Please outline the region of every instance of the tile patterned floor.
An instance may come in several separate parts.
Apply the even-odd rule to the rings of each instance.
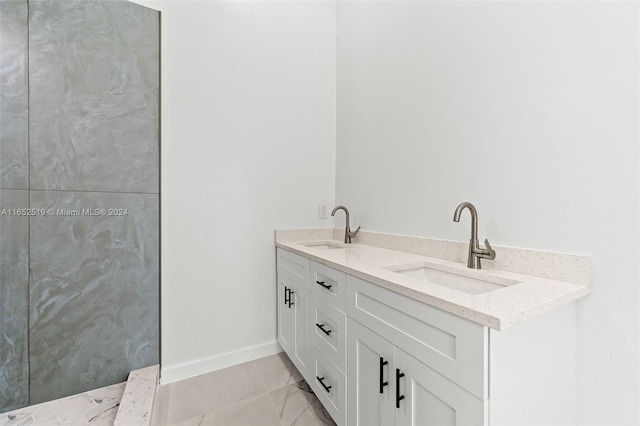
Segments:
[[[69,425],[77,426],[84,425],[112,426],[124,391],[126,382],[117,384],[56,400],[47,402],[0,414],[0,426],[22,426],[31,425],[46,426]]]
[[[153,423],[158,426],[255,426],[259,425],[288,426],[335,426],[335,424],[295,367],[284,353],[278,354],[160,387]]]

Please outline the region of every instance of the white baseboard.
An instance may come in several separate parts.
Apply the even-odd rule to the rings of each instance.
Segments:
[[[276,340],[269,342],[244,348],[238,350],[220,354],[205,358],[173,366],[162,366],[160,376],[161,385],[163,385],[186,379],[256,359],[282,352],[282,349]]]

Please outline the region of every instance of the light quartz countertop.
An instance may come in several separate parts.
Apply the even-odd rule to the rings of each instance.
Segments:
[[[586,285],[555,280],[542,277],[488,268],[483,265],[483,269],[477,270],[467,268],[465,263],[417,254],[357,243],[346,245],[340,241],[328,238],[320,239],[313,238],[306,241],[283,241],[276,236],[276,247],[301,255],[319,263],[388,289],[395,292],[496,330],[503,330],[564,304],[590,294],[590,286]],[[392,270],[399,266],[405,268],[411,265],[417,267],[423,266],[472,278],[491,281],[501,284],[509,284],[498,289],[474,295],[397,273]],[[338,249],[329,249],[304,245],[315,241],[327,241],[345,247]],[[307,236],[327,236],[306,233]],[[497,255],[501,252],[496,247]]]

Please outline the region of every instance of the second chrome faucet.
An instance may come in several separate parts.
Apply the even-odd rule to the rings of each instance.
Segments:
[[[453,218],[454,222],[459,222],[462,211],[466,208],[470,211],[471,217],[471,236],[469,244],[468,258],[468,262],[467,264],[468,268],[477,269],[481,269],[481,258],[493,260],[495,258],[495,252],[492,248],[487,239],[484,241],[486,248],[480,248],[477,235],[477,212],[472,203],[464,202],[457,206]]]
[[[334,208],[331,214],[332,218],[338,210],[343,210],[346,215],[346,225],[345,230],[344,243],[351,244],[351,239],[356,236],[361,227],[359,225],[356,230],[352,232],[350,228],[350,216],[349,212],[347,208],[341,205]]]

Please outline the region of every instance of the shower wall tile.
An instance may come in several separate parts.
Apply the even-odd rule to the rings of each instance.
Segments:
[[[29,404],[28,379],[28,244],[29,219],[25,216],[14,216],[12,210],[28,208],[29,199],[28,190],[0,190],[0,412],[7,411],[25,406]]]
[[[31,189],[157,193],[159,177],[159,12],[122,0],[103,1],[41,0],[30,3],[29,70],[30,92],[30,157]]]
[[[11,189],[28,189],[28,92],[27,87],[28,5],[26,0],[0,0],[0,161],[0,188]]]
[[[154,194],[124,194],[31,190],[31,208],[44,208],[49,214],[31,219],[30,259],[30,375],[32,404],[81,392],[125,380],[131,370],[158,363],[159,353],[159,203],[159,196]],[[128,209],[125,216],[84,216],[82,209]]]

